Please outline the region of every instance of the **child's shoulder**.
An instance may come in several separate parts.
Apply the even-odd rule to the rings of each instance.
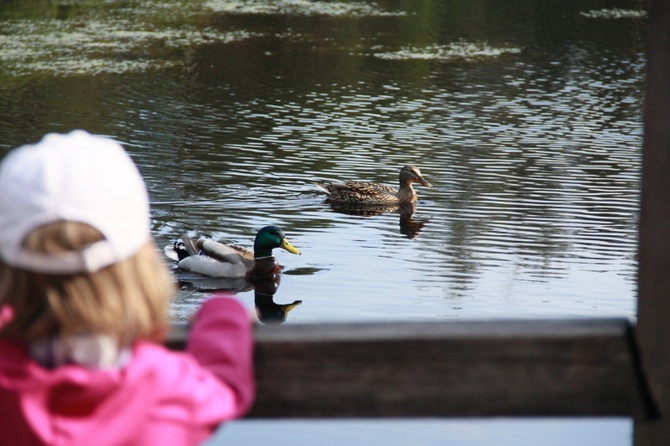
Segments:
[[[171,350],[164,345],[156,342],[146,341],[136,341],[133,347],[133,362],[135,362],[143,365],[160,364],[160,361],[164,361],[168,364],[173,364],[192,360],[191,356],[184,352]]]
[[[217,395],[227,401],[231,391],[228,385],[200,363],[190,353],[172,351],[162,345],[149,342],[138,341],[134,347],[132,360],[125,369],[126,384],[131,387],[140,386],[157,397],[164,396],[176,401],[180,399],[188,401],[201,395]]]
[[[156,377],[163,377],[169,380],[174,379],[178,379],[186,373],[201,370],[200,366],[192,356],[185,352],[172,351],[163,345],[152,342],[144,341],[139,341],[134,344],[132,360],[127,368],[128,372],[132,374],[151,374]]]

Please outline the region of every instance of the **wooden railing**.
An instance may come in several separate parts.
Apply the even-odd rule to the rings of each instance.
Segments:
[[[492,416],[624,416],[647,419],[655,414],[655,408],[639,369],[638,355],[630,324],[626,319],[585,319],[579,320],[395,323],[260,326],[255,329],[255,361],[257,372],[258,397],[250,417],[277,418],[306,418]],[[170,346],[182,349],[186,327],[179,326],[170,335]]]
[[[266,418],[476,416],[626,416],[635,420],[635,446],[670,445],[670,321],[670,202],[670,0],[652,0],[649,17],[649,42],[640,226],[638,319],[636,325],[625,319],[600,319],[379,324],[343,324],[264,326],[257,328],[255,357],[258,385],[258,400],[249,416]],[[183,348],[186,327],[176,325],[167,344],[174,348]]]

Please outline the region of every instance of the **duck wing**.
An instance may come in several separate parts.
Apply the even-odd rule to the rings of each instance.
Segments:
[[[246,276],[247,268],[242,262],[233,263],[227,262],[205,255],[193,255],[185,258],[178,262],[179,267],[185,270],[211,277],[241,278]]]
[[[187,251],[188,255],[194,255],[199,254],[199,250],[196,243],[198,241],[192,237],[184,236],[181,239],[181,240],[183,244],[183,248]]]
[[[254,259],[254,251],[245,247],[240,246],[236,245],[225,245],[229,248],[237,252],[241,257],[243,262],[247,262],[250,266]]]
[[[242,248],[228,245],[205,238],[201,238],[197,240],[187,238],[183,238],[184,248],[190,253],[195,253],[180,260],[178,264],[181,269],[215,278],[236,278],[245,277],[248,271],[253,265],[253,259],[248,259],[246,250]]]
[[[246,268],[253,266],[253,251],[237,246],[224,244],[210,239],[201,238],[197,242],[197,246],[200,250],[202,254],[222,262],[234,264],[242,263]]]
[[[391,187],[382,184],[371,182],[359,182],[352,181],[348,182],[336,182],[316,184],[318,188],[327,194],[330,200],[353,203],[383,204],[397,202],[397,190]]]

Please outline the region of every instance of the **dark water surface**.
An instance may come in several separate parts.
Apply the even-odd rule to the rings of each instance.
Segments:
[[[284,323],[333,321],[635,316],[635,283],[645,26],[644,3],[632,1],[380,1],[343,2],[170,0],[150,2],[115,1],[99,2],[0,1],[0,154],[49,132],[82,128],[122,140],[147,180],[153,205],[153,233],[161,246],[188,232],[251,246],[255,232],[267,223],[281,226],[302,256],[276,252],[286,270],[273,301],[283,303],[301,300]],[[371,436],[387,444],[442,444],[449,439],[457,444],[627,445],[631,443],[629,421],[606,420],[597,422],[441,422],[399,424],[343,423],[234,422],[226,434],[230,444],[257,444],[281,431],[286,444],[370,444]],[[416,163],[434,188],[417,187],[420,203],[411,219],[392,211],[375,215],[349,215],[330,208],[313,185],[315,181],[361,179],[395,185],[400,167]],[[173,307],[174,320],[184,320],[203,298],[203,293],[184,286]],[[253,291],[245,291],[239,297],[253,308]]]

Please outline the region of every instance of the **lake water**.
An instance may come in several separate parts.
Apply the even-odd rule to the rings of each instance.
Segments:
[[[82,128],[119,139],[130,152],[148,182],[152,202],[153,232],[160,246],[170,244],[183,234],[201,235],[250,246],[257,229],[270,223],[281,226],[302,255],[275,252],[285,271],[273,300],[277,303],[303,302],[288,313],[285,324],[338,321],[502,319],[506,318],[635,317],[636,261],[646,14],[642,2],[492,0],[313,2],[291,0],[237,1],[49,1],[3,2],[0,8],[0,154],[49,132]],[[432,420],[405,422],[331,422],[243,421],[230,424],[219,437],[229,444],[257,444],[264,440],[296,445],[364,444],[569,445],[631,445],[632,423],[627,420],[514,420]],[[331,208],[314,186],[316,181],[361,179],[396,185],[400,167],[415,163],[434,188],[416,187],[420,201],[411,219],[394,212],[354,216]],[[184,320],[205,297],[203,292],[185,283],[173,306],[173,319]],[[251,309],[255,304],[252,290],[238,295]]]

